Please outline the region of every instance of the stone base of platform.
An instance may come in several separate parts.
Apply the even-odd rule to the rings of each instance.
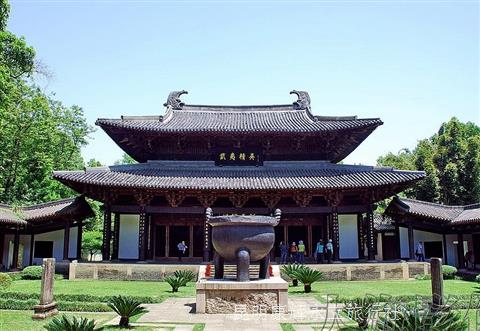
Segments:
[[[288,283],[279,276],[279,266],[273,266],[274,275],[268,279],[260,280],[254,280],[247,282],[239,282],[232,280],[217,280],[209,278],[200,277],[196,285],[196,313],[225,314],[239,313],[236,309],[239,305],[244,305],[245,310],[240,313],[271,313],[274,307],[279,307],[283,311],[288,312]],[[199,274],[202,275],[202,269]]]
[[[33,319],[45,319],[47,318],[58,314],[57,304],[56,302],[52,302],[52,303],[44,305],[36,305],[32,308],[34,308],[34,313],[32,316]]]

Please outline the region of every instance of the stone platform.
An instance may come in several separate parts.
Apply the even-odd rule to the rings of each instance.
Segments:
[[[272,306],[281,306],[288,313],[288,283],[280,277],[280,271],[278,266],[272,266],[273,274],[269,279],[255,280],[247,282],[239,282],[232,280],[221,280],[205,277],[205,266],[201,266],[199,272],[199,279],[196,284],[196,312],[214,314],[216,313],[229,314],[235,313],[235,307],[238,305],[246,305],[246,313],[258,313],[259,308],[265,309],[265,313],[272,313]]]

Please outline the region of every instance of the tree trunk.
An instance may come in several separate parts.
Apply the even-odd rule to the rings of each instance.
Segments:
[[[122,328],[128,328],[129,324],[129,317],[123,316],[122,316],[120,320],[119,326]]]
[[[310,293],[311,291],[311,284],[304,284],[304,292],[306,293]]]
[[[294,287],[298,286],[298,280],[296,279],[292,279],[292,283]]]

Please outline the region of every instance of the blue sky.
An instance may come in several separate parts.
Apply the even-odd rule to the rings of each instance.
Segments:
[[[355,151],[344,161],[350,163],[374,164],[378,156],[389,151],[396,152],[405,147],[413,148],[418,140],[434,133],[443,122],[455,115],[462,120],[480,123],[479,78],[479,1],[430,2],[390,1],[295,1],[277,3],[266,1],[255,2],[201,1],[13,1],[9,28],[36,48],[38,58],[49,67],[54,76],[42,85],[67,105],[76,104],[82,106],[90,124],[100,117],[163,114],[163,104],[170,90],[186,89],[190,93],[183,98],[187,103],[216,104],[281,104],[293,102],[295,98],[287,93],[293,89],[310,91],[314,113],[320,115],[357,115],[361,117],[379,117],[385,122]],[[86,159],[95,158],[109,165],[121,157],[122,152],[101,129],[97,128],[83,154]]]

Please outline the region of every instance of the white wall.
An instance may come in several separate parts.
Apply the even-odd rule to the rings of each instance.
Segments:
[[[134,215],[120,214],[119,249],[119,259],[138,259],[138,251],[139,219],[139,215]]]
[[[452,242],[457,241],[457,235],[455,234],[449,234],[447,235],[446,236],[447,256],[447,263],[450,265],[455,266],[458,264],[457,253],[457,246]]]
[[[409,259],[409,246],[408,233],[408,229],[404,227],[399,227],[400,243],[400,254],[401,258],[405,259]]]
[[[357,215],[348,215],[342,214],[338,215],[339,221],[340,253],[340,258],[349,259],[358,259],[358,243],[357,220]]]

